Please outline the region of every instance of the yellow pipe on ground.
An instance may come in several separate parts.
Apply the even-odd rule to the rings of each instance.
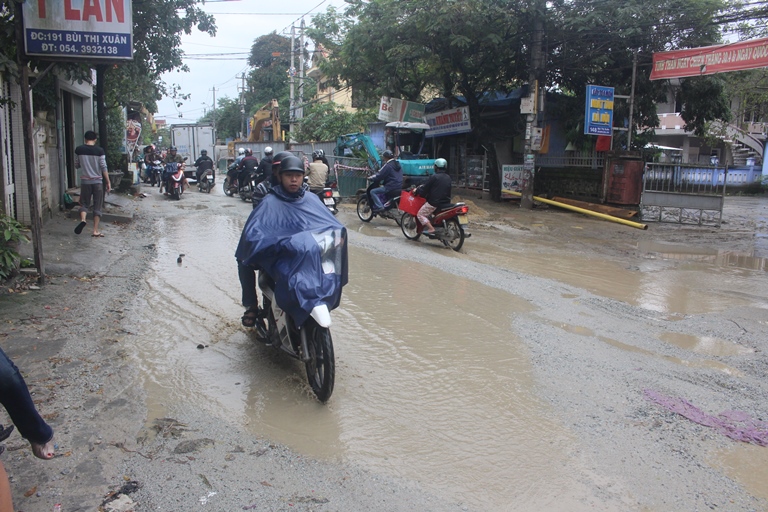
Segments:
[[[536,196],[534,196],[532,200],[547,204],[592,216],[643,230],[647,230],[648,225],[631,221],[578,207],[555,201],[550,200]],[[520,198],[523,195],[519,192],[503,189],[502,193],[513,195]]]

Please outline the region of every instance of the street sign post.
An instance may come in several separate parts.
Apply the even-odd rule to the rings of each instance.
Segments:
[[[588,135],[612,135],[614,96],[614,88],[592,85],[587,85],[586,90],[586,103],[584,133]]]

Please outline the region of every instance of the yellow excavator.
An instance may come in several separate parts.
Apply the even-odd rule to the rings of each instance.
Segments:
[[[278,102],[276,99],[272,99],[255,113],[250,120],[250,133],[248,139],[249,142],[259,142],[269,140],[278,141],[282,141],[282,134],[280,122]],[[272,139],[267,138],[265,132],[267,127],[271,127]]]

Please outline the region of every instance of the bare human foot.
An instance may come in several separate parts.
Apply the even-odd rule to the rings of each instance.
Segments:
[[[55,454],[55,444],[52,438],[51,440],[44,444],[30,443],[34,455],[39,458],[45,460],[49,460],[53,458]]]

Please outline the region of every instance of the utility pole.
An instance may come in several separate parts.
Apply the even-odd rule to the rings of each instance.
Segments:
[[[295,55],[295,25],[292,24],[291,29],[291,47],[290,51],[291,55],[291,59],[289,73],[289,83],[290,87],[289,94],[289,129],[291,136],[291,143],[294,139],[293,135],[294,133],[295,109],[294,85],[295,75],[295,67],[294,63]]]
[[[523,172],[523,187],[521,199],[521,208],[533,209],[533,198],[535,171],[535,155],[533,147],[534,129],[538,127],[538,113],[541,107],[539,99],[539,87],[544,93],[544,84],[538,83],[541,75],[542,62],[543,10],[547,7],[539,0],[533,11],[534,18],[533,23],[533,38],[531,48],[531,67],[529,71],[529,94],[533,96],[534,100],[533,112],[527,115],[526,124]]]
[[[637,65],[637,57],[638,51],[636,48],[633,53],[633,63],[632,76],[631,89],[629,103],[629,123],[628,130],[627,147],[627,151],[631,151],[631,147],[633,124],[633,116],[635,93],[635,88]]]
[[[241,129],[240,138],[245,141],[246,137],[246,126],[245,103],[245,75],[244,73],[237,77],[242,80],[242,85],[240,88],[240,111],[242,120],[241,123]]]
[[[304,75],[305,70],[304,61],[305,39],[304,35],[305,27],[305,21],[302,17],[300,28],[301,33],[300,37],[299,60],[299,100],[296,115],[297,119],[303,119],[304,89],[305,78]]]
[[[213,142],[215,146],[217,141],[216,134],[216,90],[215,85],[212,90],[213,92],[213,107],[212,114],[213,136]]]

